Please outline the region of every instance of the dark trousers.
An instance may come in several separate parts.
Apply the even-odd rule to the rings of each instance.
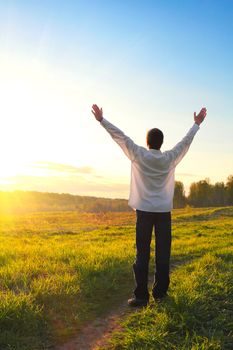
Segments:
[[[170,280],[169,279],[169,268],[171,245],[171,212],[166,212],[158,213],[136,210],[137,219],[136,224],[136,260],[133,267],[136,285],[134,292],[134,294],[137,298],[149,300],[148,283],[148,276],[150,253],[150,247],[153,228],[154,228],[156,240],[155,247],[155,269],[154,282],[152,292],[154,298],[159,298],[164,296],[167,292]]]

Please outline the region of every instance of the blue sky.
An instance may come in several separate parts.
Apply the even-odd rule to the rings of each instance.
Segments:
[[[100,196],[127,197],[130,169],[129,162],[101,127],[93,119],[89,109],[94,102],[103,106],[105,117],[124,131],[139,144],[145,145],[145,135],[148,128],[159,127],[165,132],[164,150],[170,148],[181,139],[192,125],[194,111],[206,106],[208,110],[208,116],[192,145],[189,153],[177,169],[177,180],[183,181],[187,189],[191,182],[208,177],[213,181],[225,181],[227,176],[233,172],[233,117],[233,1],[69,1],[6,1],[0,3],[0,92],[2,96],[0,111],[4,136],[0,140],[4,169],[0,177],[0,189],[32,189],[48,191],[94,194]],[[77,173],[69,170],[73,167],[77,168]]]

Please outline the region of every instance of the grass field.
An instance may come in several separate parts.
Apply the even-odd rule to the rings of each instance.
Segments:
[[[54,213],[37,213],[28,215],[0,216],[0,349],[28,350],[47,349],[51,345],[69,338],[83,326],[98,316],[103,315],[109,310],[129,297],[134,284],[131,267],[134,259],[135,250],[134,233],[134,213],[81,214],[74,212],[58,212]],[[133,314],[125,321],[123,333],[113,335],[111,349],[223,349],[233,349],[233,291],[232,287],[233,273],[233,251],[232,247],[233,235],[233,208],[214,208],[210,209],[191,209],[177,210],[173,211],[172,276],[169,296],[164,303],[151,306]]]

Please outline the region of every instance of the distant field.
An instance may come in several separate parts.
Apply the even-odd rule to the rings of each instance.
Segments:
[[[72,212],[42,213],[0,216],[0,349],[29,350],[46,349],[51,345],[66,339],[76,332],[85,324],[119,304],[130,296],[133,286],[132,265],[135,253],[134,230],[135,217],[133,212],[88,214]],[[232,301],[233,297],[232,284],[232,275],[233,207],[223,208],[174,210],[173,215],[172,280],[169,299],[158,307],[148,308],[127,320],[123,334],[114,336],[112,349],[232,349]]]

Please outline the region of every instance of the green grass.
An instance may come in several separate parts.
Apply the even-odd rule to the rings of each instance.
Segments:
[[[132,265],[135,253],[134,228],[134,213],[79,214],[74,212],[48,213],[0,216],[0,349],[28,350],[47,349],[50,345],[68,338],[83,326],[98,316],[105,315],[113,306],[121,303],[130,295],[133,285]],[[166,302],[158,306],[154,305],[132,315],[125,323],[123,333],[114,336],[111,349],[231,349],[233,344],[231,330],[233,325],[230,320],[232,315],[232,266],[233,208],[190,209],[178,210],[173,212],[172,273],[170,295]]]
[[[232,273],[233,263],[229,264],[228,258],[224,259],[222,256],[214,255],[208,253],[191,263],[178,268],[172,275],[171,291],[167,300],[160,304],[153,304],[149,307],[143,310],[133,314],[124,322],[124,331],[120,334],[115,334],[112,343],[111,349],[143,349],[147,350],[156,349],[180,349],[185,350],[192,349],[232,349],[233,341],[233,336],[232,332],[233,328],[233,306]]]
[[[133,313],[123,322],[123,331],[113,335],[109,349],[119,350],[124,349],[132,350],[137,349],[150,350],[155,349],[204,350],[233,349],[233,250],[232,246],[233,240],[233,227],[232,212],[229,208],[225,211],[211,210],[190,215],[177,215],[175,220],[173,240],[173,253],[172,258],[174,269],[171,276],[171,282],[168,298],[159,304],[154,302],[148,307]],[[187,222],[183,223],[184,217],[187,217]]]
[[[119,303],[125,295],[133,281],[129,267],[133,258],[133,245],[132,241],[133,229],[126,225],[129,219],[132,220],[132,214],[125,214],[120,222],[119,215],[106,214],[48,213],[39,213],[32,215],[1,217],[0,224],[0,349],[46,349],[50,343],[62,340],[70,336],[84,324],[109,310],[113,303]],[[109,222],[113,226],[108,226]]]

